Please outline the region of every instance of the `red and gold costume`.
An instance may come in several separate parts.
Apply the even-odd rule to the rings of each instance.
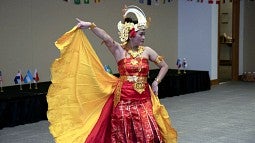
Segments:
[[[50,123],[50,130],[56,142],[62,143],[152,143],[160,142],[169,143],[176,143],[177,133],[171,126],[171,122],[167,112],[164,106],[160,104],[158,98],[153,94],[147,81],[147,77],[149,69],[148,60],[141,57],[135,59],[131,58],[124,58],[118,62],[118,68],[120,75],[120,79],[104,71],[104,69],[100,61],[83,32],[83,31],[75,27],[57,40],[55,44],[60,51],[60,58],[56,59],[52,65],[51,69],[52,77],[52,83],[47,93],[48,109],[47,115]]]

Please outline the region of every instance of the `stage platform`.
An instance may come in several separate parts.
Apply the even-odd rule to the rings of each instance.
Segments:
[[[18,125],[36,122],[43,120],[47,120],[46,111],[47,113],[47,104],[46,97],[48,88],[51,82],[41,82],[37,84],[38,89],[36,89],[34,84],[31,85],[31,90],[29,84],[22,85],[22,91],[19,85],[13,86],[8,86],[3,88],[4,92],[0,92],[0,129],[6,127],[10,127]],[[176,70],[172,69],[168,71],[165,77],[162,81],[159,86],[159,98],[162,98],[176,96],[202,91],[209,90],[211,89],[209,75],[208,71],[201,71],[187,70],[185,75],[182,70],[180,75]],[[150,84],[154,80],[157,75],[158,71],[157,69],[153,70],[150,70],[148,81]]]

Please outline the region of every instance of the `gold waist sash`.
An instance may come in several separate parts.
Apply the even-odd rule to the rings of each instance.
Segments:
[[[139,76],[121,76],[120,79],[124,81],[126,81],[133,82],[133,86],[134,90],[138,92],[140,95],[144,90],[145,92],[145,83],[147,83],[147,77]]]
[[[127,81],[136,83],[139,82],[143,83],[147,83],[147,77],[141,76],[120,76],[120,79],[123,81]]]

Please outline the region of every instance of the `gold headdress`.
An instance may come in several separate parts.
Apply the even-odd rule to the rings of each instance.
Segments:
[[[134,28],[135,30],[135,31],[143,29],[146,29],[148,27],[146,17],[144,13],[139,7],[133,5],[129,5],[131,6],[125,7],[124,12],[123,18],[124,17],[125,19],[128,13],[134,13],[137,18],[138,22],[137,24],[136,24],[129,22],[122,23],[120,20],[118,23],[119,37],[121,41],[122,42],[126,42],[128,39],[128,35],[130,30]]]

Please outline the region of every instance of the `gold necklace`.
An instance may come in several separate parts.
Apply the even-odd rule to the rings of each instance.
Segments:
[[[142,64],[143,57],[141,55],[140,53],[140,55],[134,58],[131,57],[130,64],[131,64],[133,69],[136,69],[137,67],[137,73],[134,75],[136,76],[140,73],[143,67]],[[127,76],[129,74],[126,69],[126,65],[127,61],[126,63],[127,55],[127,53],[125,52],[124,64],[124,68],[126,72]]]
[[[144,49],[144,47],[143,46],[139,46],[137,51],[134,51],[130,49],[128,50],[128,54],[132,56],[132,58],[136,58],[136,57],[141,55],[143,53]]]

